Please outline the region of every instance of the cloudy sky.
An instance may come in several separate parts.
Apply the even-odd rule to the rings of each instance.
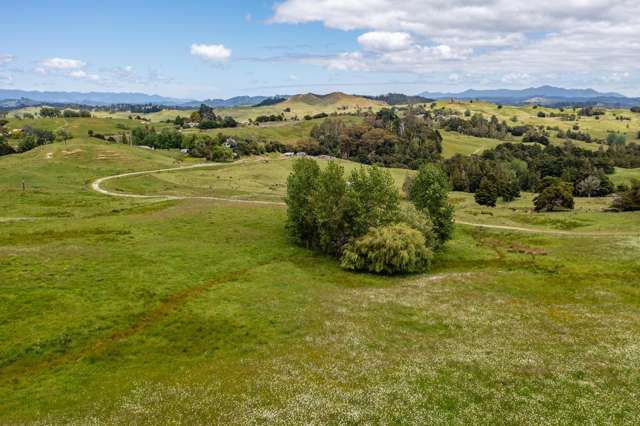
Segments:
[[[229,97],[237,95],[343,91],[366,94],[393,92],[454,91],[470,88],[520,88],[546,84],[613,91],[640,97],[640,0],[313,0],[197,1],[169,2],[147,1],[126,2],[28,1],[3,4],[3,21],[0,30],[0,88],[38,90],[135,91],[187,98]]]

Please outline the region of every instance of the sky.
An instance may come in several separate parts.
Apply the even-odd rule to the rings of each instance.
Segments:
[[[395,92],[415,94],[425,91],[459,91],[471,88],[522,88],[547,84],[571,88],[591,88],[640,97],[640,0],[339,0],[145,1],[22,1],[5,2],[0,33],[0,89],[141,92],[188,99],[223,98],[241,95],[265,95],[341,91],[367,95]]]

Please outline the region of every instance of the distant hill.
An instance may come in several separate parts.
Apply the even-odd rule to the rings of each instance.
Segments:
[[[17,109],[22,108],[39,105],[40,103],[29,99],[23,98],[18,99],[0,99],[0,109]]]
[[[403,94],[395,93],[388,93],[388,94],[376,96],[363,96],[366,98],[374,100],[383,102],[390,105],[401,105],[423,103],[428,103],[433,101],[435,99],[421,96],[412,96]]]
[[[618,93],[612,92],[605,93],[590,89],[568,89],[551,86],[539,86],[520,90],[508,89],[484,90],[468,90],[456,93],[428,92],[423,92],[418,95],[436,99],[444,99],[448,98],[465,100],[478,99],[496,103],[513,104],[520,104],[533,103],[547,105],[582,105],[599,104],[611,106],[628,106],[640,104],[639,98],[628,98]]]
[[[281,97],[275,96],[277,97],[273,97],[265,99],[259,103],[252,106],[254,107],[258,107],[275,105],[286,101],[288,99],[285,97]]]
[[[170,98],[157,95],[150,95],[142,93],[91,92],[65,92],[43,91],[32,91],[0,89],[0,100],[14,99],[15,100],[27,100],[32,103],[73,104],[79,104],[96,106],[99,105],[122,104],[146,104],[169,105],[178,105],[191,101],[187,99]]]
[[[196,108],[203,104],[216,108],[252,106],[273,98],[269,96],[239,96],[226,99],[212,99],[198,100],[174,98],[138,93],[92,92],[63,92],[12,90],[0,89],[0,108],[7,108],[11,107],[18,108],[43,104],[58,105],[77,105],[100,106],[119,104],[151,104],[163,106],[173,106],[183,108]]]
[[[192,107],[197,109],[202,103],[214,108],[227,108],[247,106],[255,106],[273,97],[261,96],[238,96],[227,99],[206,99],[202,101],[191,101],[178,106],[187,108]]]
[[[362,96],[350,95],[340,92],[334,92],[326,95],[320,95],[311,93],[301,94],[289,97],[286,101],[280,104],[284,108],[302,104],[315,107],[350,108],[365,108],[381,106],[385,104],[384,102],[363,97]]]

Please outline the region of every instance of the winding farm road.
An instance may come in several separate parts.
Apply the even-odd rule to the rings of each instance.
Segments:
[[[284,202],[274,202],[255,200],[248,200],[228,198],[208,196],[185,196],[163,195],[145,195],[110,191],[106,189],[102,188],[102,184],[110,180],[128,177],[139,176],[165,172],[221,166],[226,163],[205,163],[195,165],[136,172],[132,172],[99,178],[92,182],[91,186],[94,191],[106,195],[117,197],[121,197],[141,199],[173,200],[196,199],[220,201],[259,205],[270,205],[285,206]]]
[[[170,200],[177,200],[194,199],[218,201],[257,205],[285,206],[285,202],[252,200],[207,196],[186,196],[164,195],[146,195],[111,191],[103,188],[102,184],[108,181],[127,177],[140,176],[158,173],[221,166],[227,163],[203,163],[195,165],[126,173],[99,178],[92,182],[91,187],[94,191],[108,196],[141,199]],[[585,232],[578,232],[555,230],[537,229],[513,226],[503,225],[482,224],[456,220],[455,223],[461,225],[481,228],[537,234],[542,234],[562,236],[605,237],[635,237],[640,236],[640,233]]]

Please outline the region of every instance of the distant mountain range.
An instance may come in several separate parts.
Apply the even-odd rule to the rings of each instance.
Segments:
[[[640,104],[640,98],[628,98],[621,94],[613,92],[599,92],[593,89],[568,89],[550,86],[542,86],[518,90],[510,89],[484,90],[468,90],[456,93],[428,92],[422,92],[417,96],[436,99],[454,99],[467,100],[478,99],[496,103],[513,104],[517,105],[531,103],[546,105],[579,105],[598,104],[614,106],[631,106]]]
[[[99,105],[122,104],[145,104],[168,105],[179,105],[188,102],[192,100],[166,97],[141,93],[96,92],[66,92],[44,91],[35,91],[13,90],[0,89],[0,100],[22,100],[27,102],[38,103],[73,104],[79,104],[96,106]]]
[[[0,109],[5,110],[46,104],[59,106],[74,105],[102,106],[116,104],[152,104],[169,107],[186,108],[196,108],[203,103],[215,108],[283,104],[288,100],[300,101],[311,104],[333,103],[338,102],[347,105],[362,105],[374,102],[391,105],[428,102],[433,99],[443,99],[450,98],[464,100],[478,99],[496,103],[517,105],[524,104],[536,104],[552,106],[585,105],[595,105],[627,107],[640,105],[640,98],[630,98],[614,92],[603,93],[592,89],[568,89],[550,86],[543,86],[518,90],[509,89],[487,90],[468,90],[458,93],[424,92],[414,96],[399,94],[390,94],[378,96],[355,96],[337,92],[325,95],[305,94],[290,96],[239,96],[226,99],[211,99],[199,100],[175,98],[139,93],[98,92],[86,92],[31,91],[0,89]]]
[[[239,96],[226,99],[206,99],[202,101],[191,101],[178,105],[182,107],[193,107],[197,108],[201,104],[205,104],[211,107],[218,108],[249,106],[256,106],[263,103],[268,103],[273,100],[279,100],[284,98],[280,96],[271,97],[263,96]]]

